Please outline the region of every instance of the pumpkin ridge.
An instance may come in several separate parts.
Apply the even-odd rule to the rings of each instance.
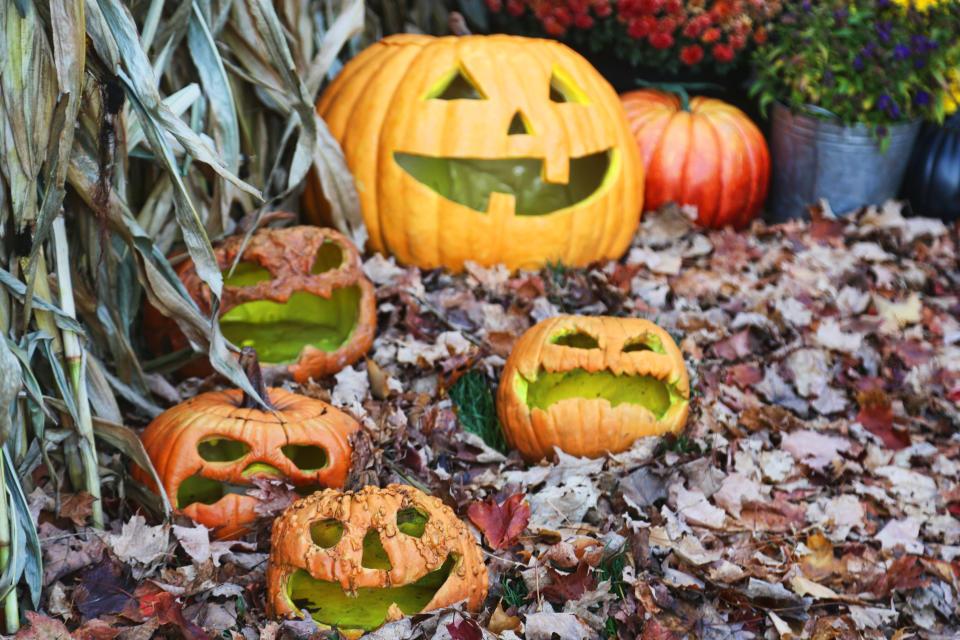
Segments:
[[[740,182],[741,189],[744,182],[748,185],[748,192],[741,210],[728,212],[733,216],[733,226],[738,229],[742,228],[748,222],[750,217],[749,212],[765,198],[765,192],[762,196],[758,193],[768,180],[761,178],[763,163],[756,155],[762,147],[756,147],[745,142],[749,139],[756,139],[755,127],[749,128],[737,118],[735,113],[729,110],[716,112],[714,116],[717,120],[722,120],[729,126],[735,129],[739,135],[736,139],[743,154],[740,158],[741,162],[747,164],[749,168],[745,175],[749,178]]]

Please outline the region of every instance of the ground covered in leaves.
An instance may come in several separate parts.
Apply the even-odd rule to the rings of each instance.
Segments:
[[[574,271],[559,266],[511,276],[503,270],[474,268],[459,276],[399,267],[381,256],[368,257],[364,267],[377,286],[379,328],[370,359],[328,380],[286,387],[340,405],[363,422],[349,485],[409,483],[440,497],[472,526],[485,551],[491,586],[484,610],[474,618],[454,608],[392,623],[367,637],[383,639],[580,638],[947,638],[960,629],[960,436],[960,282],[958,230],[929,219],[905,218],[893,204],[840,220],[821,210],[813,222],[769,227],[758,222],[746,233],[696,231],[683,211],[669,208],[647,217],[623,260]],[[89,496],[54,493],[54,482],[42,477],[29,502],[39,522],[45,565],[42,613],[30,614],[23,638],[122,638],[326,638],[310,622],[272,622],[264,616],[264,584],[270,519],[241,542],[210,542],[206,530],[182,519],[166,525],[138,514],[132,501],[115,495],[106,502],[111,532],[85,528]],[[595,461],[558,454],[554,462],[532,467],[500,451],[491,395],[511,345],[532,323],[558,313],[643,316],[673,333],[686,358],[693,394],[687,431],[680,437],[642,439],[628,452]],[[291,500],[286,486],[264,485],[259,489],[264,514],[276,513]],[[212,379],[166,388],[168,403],[221,384]],[[107,467],[124,462],[104,450]]]

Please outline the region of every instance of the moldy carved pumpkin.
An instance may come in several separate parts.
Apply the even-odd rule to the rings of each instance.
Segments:
[[[360,427],[353,418],[324,402],[275,388],[265,389],[252,350],[248,346],[241,357],[241,363],[264,399],[268,395],[274,411],[263,411],[238,388],[201,394],[165,411],[151,422],[140,437],[175,510],[212,529],[217,538],[237,537],[247,532],[249,524],[256,520],[256,499],[246,494],[254,477],[279,478],[297,487],[311,488],[342,487],[349,470],[352,450],[347,437]],[[157,490],[149,474],[134,464],[132,474],[134,478]]]
[[[307,226],[282,229],[260,229],[250,237],[235,268],[229,272],[243,244],[243,236],[228,237],[214,252],[225,278],[220,311],[220,328],[225,337],[238,346],[254,346],[264,365],[283,367],[299,382],[332,374],[360,359],[372,344],[376,324],[374,288],[363,273],[358,250],[345,236],[331,229]],[[157,355],[188,347],[189,343],[173,322],[151,308],[144,313],[146,335],[152,349]],[[188,260],[177,268],[178,275],[191,296],[206,315],[212,310],[210,291],[197,274],[193,262]],[[206,375],[210,368],[193,366],[188,372],[192,375]]]
[[[522,335],[510,355],[503,370],[497,397],[497,409],[508,443],[519,451],[527,461],[533,462],[552,455],[554,445],[570,455],[596,457],[627,450],[636,438],[683,430],[688,410],[689,380],[681,352],[669,334],[658,326],[644,319],[607,317],[559,316],[541,321]]]
[[[348,62],[319,99],[317,110],[343,149],[359,193],[372,250],[391,252],[403,263],[428,268],[443,266],[459,271],[467,259],[487,266],[502,262],[512,269],[557,261],[574,266],[621,255],[628,246],[639,220],[643,196],[643,172],[640,159],[617,95],[603,77],[580,55],[556,41],[501,35],[433,38],[425,35],[402,34],[382,39]],[[322,220],[325,204],[317,179],[311,175],[304,198],[304,213]]]
[[[747,225],[759,212],[766,198],[770,180],[770,157],[765,139],[754,123],[739,109],[720,100],[694,96],[686,109],[679,96],[652,89],[642,89],[623,94],[621,98],[631,127],[641,150],[645,174],[646,211],[656,210],[668,201],[697,206],[698,224],[719,229],[729,224],[738,229]]]
[[[294,617],[306,608],[321,628],[336,626],[351,639],[399,617],[439,608],[466,599],[469,610],[478,611],[488,591],[488,576],[479,547],[469,530],[442,501],[407,485],[390,485],[383,489],[370,486],[356,492],[321,491],[296,502],[273,523],[270,558],[266,575],[268,614],[279,617]]]

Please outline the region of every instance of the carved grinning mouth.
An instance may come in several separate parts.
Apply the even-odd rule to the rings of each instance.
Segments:
[[[385,622],[391,605],[395,603],[406,616],[421,612],[443,585],[459,561],[455,554],[449,554],[441,566],[412,583],[397,587],[360,587],[355,595],[343,591],[340,583],[316,579],[300,568],[290,576],[287,585],[287,595],[297,611],[306,608],[317,623],[346,630],[360,629],[366,631],[377,628]]]
[[[286,302],[258,300],[239,304],[222,315],[219,322],[223,335],[237,346],[251,346],[257,349],[262,364],[288,364],[297,361],[303,348],[308,345],[327,352],[334,352],[348,342],[356,328],[360,312],[361,289],[356,285],[333,290],[328,299],[305,291],[294,292]],[[269,270],[254,262],[239,262],[230,274],[224,273],[226,286],[244,287],[270,280],[272,276]],[[318,251],[311,273],[316,275],[342,267],[345,258],[343,248],[327,239]]]
[[[606,370],[590,372],[580,368],[559,372],[547,372],[541,368],[534,379],[528,380],[518,373],[515,382],[517,392],[530,409],[539,408],[545,411],[552,404],[572,398],[582,398],[592,400],[606,400],[612,408],[625,403],[640,405],[651,411],[658,420],[663,418],[669,408],[676,402],[682,399],[674,386],[650,375],[625,375]]]
[[[543,160],[535,158],[514,158],[492,159],[435,157],[399,152],[394,152],[394,159],[403,170],[418,181],[445,198],[480,212],[487,212],[491,192],[497,192],[514,196],[516,216],[534,216],[547,214],[579,204],[598,193],[613,176],[617,157],[615,148],[569,159],[569,180],[567,184],[550,183],[543,180]]]

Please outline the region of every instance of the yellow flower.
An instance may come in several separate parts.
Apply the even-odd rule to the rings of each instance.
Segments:
[[[943,100],[944,100],[945,113],[949,115],[958,110],[960,106],[960,70],[954,69],[949,75],[950,86],[949,90],[944,92]]]
[[[894,3],[905,7],[912,6],[921,11],[925,11],[931,7],[953,4],[956,3],[956,0],[893,0]]]

